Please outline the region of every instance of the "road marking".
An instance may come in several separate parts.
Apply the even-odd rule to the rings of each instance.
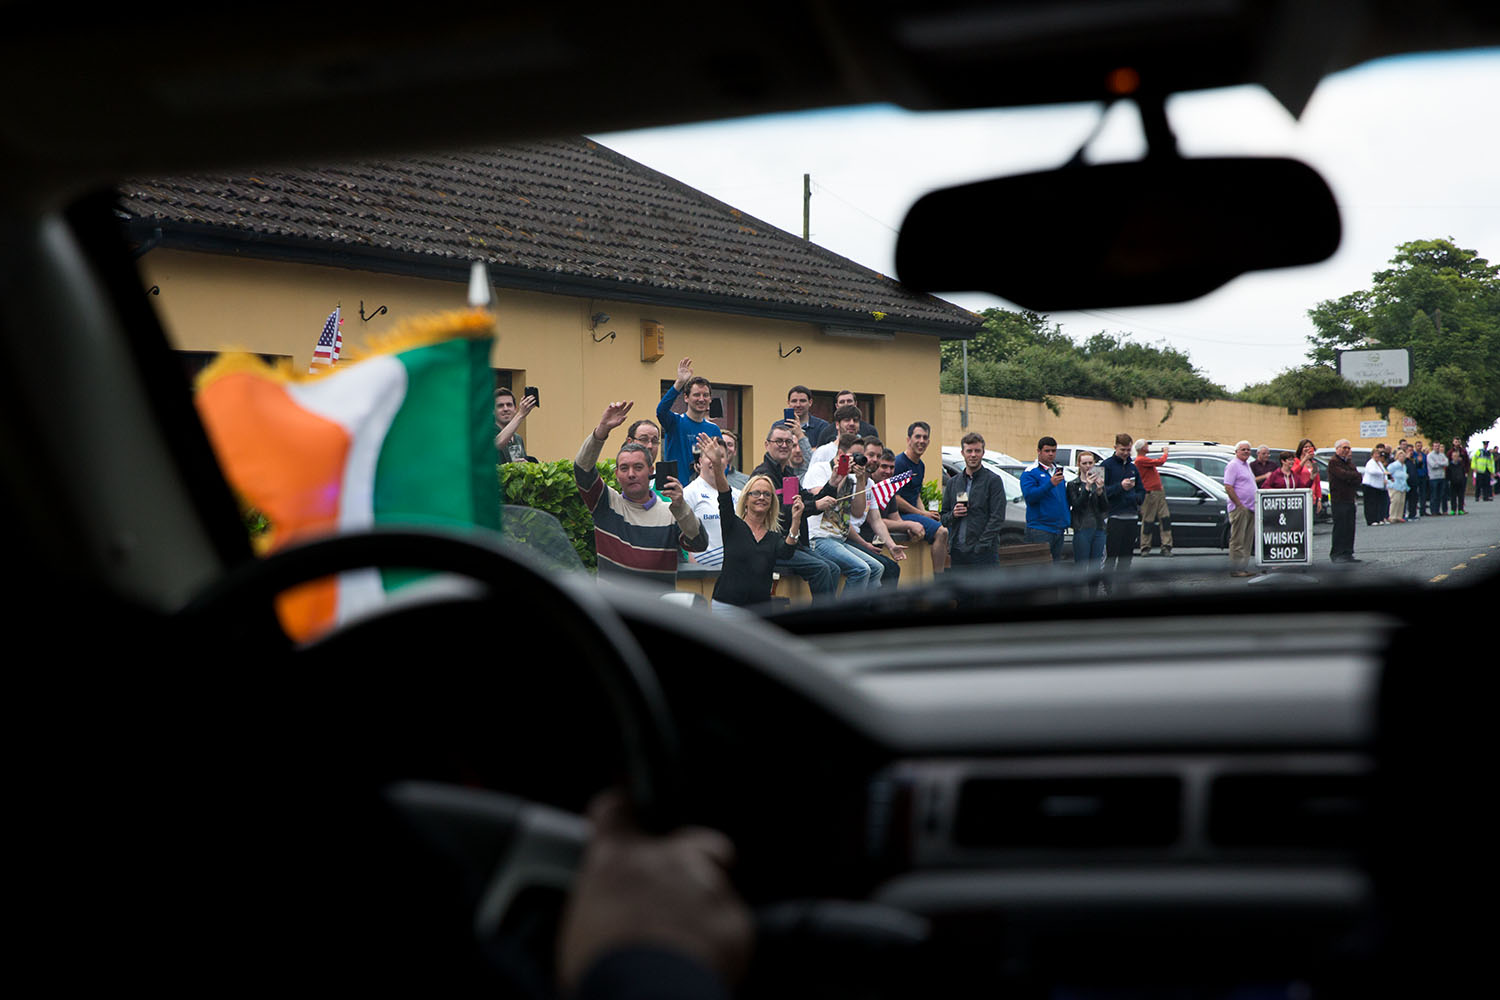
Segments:
[[[1434,583],[1438,583],[1448,578],[1448,574],[1444,573],[1445,574],[1439,574],[1431,578],[1429,582]]]
[[[1461,563],[1452,567],[1452,571],[1462,570],[1467,568],[1467,563]]]
[[[1477,553],[1470,557],[1473,559],[1479,559],[1487,557],[1487,553]]]

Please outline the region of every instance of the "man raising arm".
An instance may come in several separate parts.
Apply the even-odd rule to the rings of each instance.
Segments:
[[[605,484],[595,468],[600,451],[612,430],[623,423],[634,401],[616,401],[606,407],[597,427],[585,437],[574,463],[575,484],[593,519],[599,572],[602,578],[642,583],[668,591],[675,587],[678,549],[702,553],[708,541],[699,521],[683,498],[682,486],[674,477],[656,486],[669,499],[669,505],[662,503],[650,489],[651,454],[642,444],[624,443],[616,457],[616,477],[620,485],[619,493]]]
[[[662,456],[664,461],[676,461],[680,470],[692,469],[694,445],[700,432],[717,439],[721,434],[720,428],[708,418],[712,395],[711,383],[705,378],[693,375],[692,358],[685,357],[679,362],[676,380],[659,401],[655,412],[662,429]],[[681,393],[686,393],[686,414],[676,414],[672,408]]]

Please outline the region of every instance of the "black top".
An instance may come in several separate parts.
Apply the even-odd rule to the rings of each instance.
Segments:
[[[785,478],[794,474],[789,467],[777,463],[766,453],[763,462],[752,471],[751,476],[765,475],[779,486]],[[807,514],[812,511],[817,499],[826,496],[837,496],[837,491],[831,488],[831,482],[815,493],[805,489],[798,489],[805,508],[803,526],[805,528]],[[791,505],[787,503],[783,496],[782,501],[779,527],[783,535],[789,531],[791,516]],[[802,529],[797,545],[798,548],[809,548],[809,533]],[[791,558],[791,553],[787,552],[787,558]]]
[[[743,607],[765,603],[770,599],[773,573],[776,562],[787,549],[782,531],[770,530],[757,542],[751,528],[735,514],[730,492],[719,492],[720,521],[723,544],[723,560],[712,600]]]
[[[1098,530],[1105,528],[1109,507],[1108,501],[1103,490],[1089,491],[1081,477],[1067,484],[1066,493],[1072,517],[1072,525],[1075,531],[1081,528]]]
[[[971,480],[966,468],[949,479],[945,487],[939,516],[940,523],[950,530],[950,550],[971,555],[993,554],[999,546],[1000,532],[1005,519],[1006,501],[1003,479],[982,465]],[[964,518],[957,518],[952,515],[960,492],[968,493],[967,508],[968,512]]]

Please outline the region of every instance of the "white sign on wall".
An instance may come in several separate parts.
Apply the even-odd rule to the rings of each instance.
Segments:
[[[1380,420],[1360,421],[1360,435],[1361,439],[1382,438],[1389,436],[1389,426],[1388,421]]]
[[[1403,418],[1402,425],[1402,430],[1404,434],[1416,434],[1418,426],[1414,418],[1408,416]]]
[[[1358,385],[1372,384],[1390,387],[1404,387],[1411,382],[1410,352],[1406,349],[1382,350],[1338,351],[1336,365],[1338,373],[1348,381]]]

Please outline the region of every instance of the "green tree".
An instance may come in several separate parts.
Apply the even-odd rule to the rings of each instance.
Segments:
[[[1146,397],[1193,401],[1226,397],[1226,390],[1197,371],[1186,354],[1166,346],[1136,344],[1121,335],[1100,331],[1080,346],[1044,315],[991,308],[984,312],[985,329],[969,345],[969,391],[975,395],[1050,401],[1052,396],[1065,395],[1100,398],[1127,404]],[[940,384],[944,393],[962,392],[961,346],[952,342],[943,344]]]
[[[1448,239],[1429,239],[1400,244],[1387,269],[1374,273],[1371,287],[1317,304],[1309,313],[1315,327],[1308,356],[1320,365],[1332,365],[1339,349],[1410,349],[1413,372],[1412,384],[1399,390],[1373,390],[1358,394],[1365,405],[1396,406],[1412,416],[1432,437],[1468,436],[1493,424],[1500,415],[1500,269],[1470,249],[1460,248]],[[1292,373],[1284,373],[1267,385],[1273,386]],[[1245,389],[1244,398],[1262,386]]]

